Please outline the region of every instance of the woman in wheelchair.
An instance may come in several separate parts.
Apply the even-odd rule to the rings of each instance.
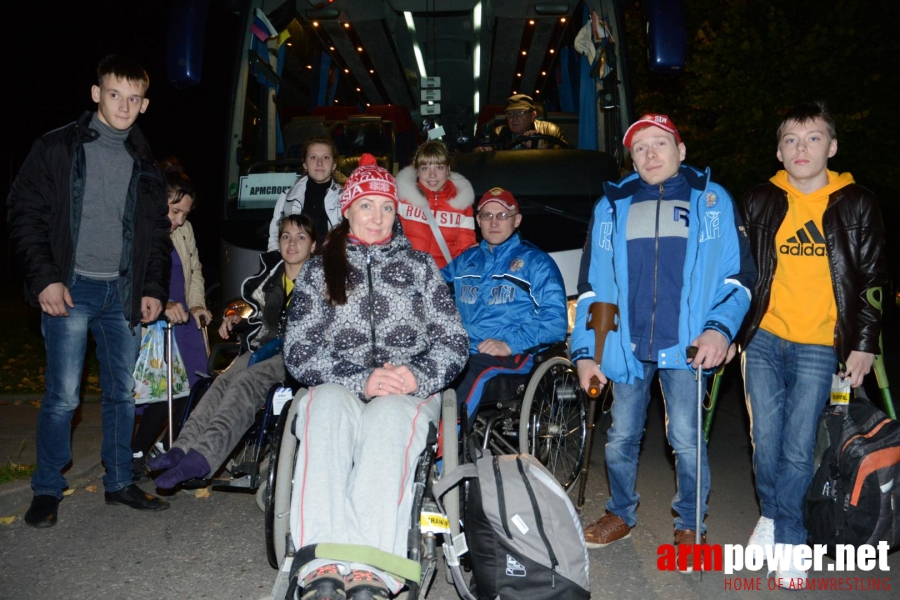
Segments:
[[[246,336],[242,354],[213,383],[189,418],[169,451],[147,462],[152,471],[166,470],[155,479],[158,488],[170,489],[185,481],[213,473],[226,459],[243,434],[253,423],[257,410],[265,402],[268,385],[285,378],[284,362],[280,350],[280,342],[285,326],[287,311],[293,297],[294,283],[302,265],[308,260],[315,248],[316,229],[308,215],[286,215],[279,224],[279,255],[272,251],[260,256],[263,268],[258,274],[247,279],[243,286],[243,297],[255,310],[249,321],[251,332]],[[228,339],[233,327],[242,319],[239,315],[224,317],[219,333],[223,339]],[[249,364],[255,353],[257,359],[272,353],[271,357]]]
[[[406,558],[407,526],[412,504],[410,488],[417,458],[424,447],[430,423],[438,423],[441,405],[439,394],[461,370],[466,361],[468,340],[452,299],[430,254],[413,250],[396,222],[397,197],[394,178],[365,154],[345,185],[341,205],[345,220],[327,236],[322,254],[312,258],[301,272],[290,312],[284,347],[285,367],[296,380],[311,389],[305,395],[297,394],[297,419],[294,430],[299,439],[292,490],[290,526],[296,548],[324,543],[365,545]],[[401,585],[385,573],[358,563],[340,563],[318,558],[304,565],[297,574],[303,590],[302,598],[386,598]]]

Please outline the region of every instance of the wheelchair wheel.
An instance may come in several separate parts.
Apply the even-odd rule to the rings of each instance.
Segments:
[[[267,557],[270,565],[277,569],[283,563],[286,551],[285,542],[290,526],[290,506],[293,476],[298,439],[290,430],[291,425],[295,418],[299,403],[295,395],[295,400],[291,401],[288,409],[281,412],[273,438],[269,445],[269,451],[265,498],[265,532]]]
[[[459,464],[459,448],[457,424],[457,397],[454,390],[448,389],[442,393],[441,435],[442,439],[442,473],[446,473],[456,468]],[[450,521],[451,535],[456,536],[460,531],[460,513],[459,488],[454,488],[445,495],[444,505],[447,511],[447,515]]]
[[[555,476],[564,489],[568,490],[576,481],[580,473],[585,456],[585,444],[587,432],[587,401],[580,387],[577,371],[570,361],[561,357],[554,357],[541,364],[534,372],[526,389],[521,409],[519,427],[519,452],[532,454]]]
[[[459,465],[459,453],[458,416],[457,397],[454,390],[448,389],[442,393],[441,435],[442,453],[442,474],[448,473]],[[460,503],[459,488],[457,487],[446,493],[443,499],[443,503],[450,523],[451,535],[454,539],[460,532]],[[448,583],[453,583],[449,567],[445,571]]]

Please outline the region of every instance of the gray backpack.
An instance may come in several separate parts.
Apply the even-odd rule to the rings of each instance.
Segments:
[[[570,499],[551,473],[531,455],[494,455],[486,449],[476,462],[462,465],[447,474],[432,487],[435,495],[439,500],[447,491],[465,481],[469,482],[464,511],[465,539],[448,540],[444,548],[457,590],[463,598],[483,600],[578,600],[590,598],[589,583],[589,561],[580,520]],[[466,545],[470,556],[474,585],[471,590],[464,584],[459,568],[458,554],[465,552]]]

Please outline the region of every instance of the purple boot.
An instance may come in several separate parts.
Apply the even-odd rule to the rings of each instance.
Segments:
[[[181,461],[174,467],[168,470],[157,478],[155,482],[157,487],[161,489],[171,489],[183,482],[193,478],[200,478],[205,476],[210,473],[211,468],[206,458],[200,453],[195,450],[190,449]]]
[[[145,462],[151,471],[158,471],[170,469],[178,465],[185,457],[185,453],[181,448],[173,447],[168,451],[160,455],[150,458]]]

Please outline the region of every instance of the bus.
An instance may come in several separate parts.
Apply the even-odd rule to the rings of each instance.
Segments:
[[[225,4],[238,14],[225,172],[227,180],[221,227],[220,264],[221,292],[225,301],[239,297],[241,282],[258,268],[258,253],[264,250],[277,194],[294,184],[300,169],[302,143],[313,134],[333,137],[341,154],[338,169],[347,176],[365,151],[394,172],[408,164],[418,144],[429,138],[442,138],[453,154],[452,168],[471,180],[477,197],[496,185],[512,190],[523,209],[522,236],[550,253],[561,267],[569,297],[574,297],[579,255],[586,237],[591,209],[605,181],[619,179],[625,158],[621,135],[633,119],[622,0],[539,2],[524,0],[291,0],[235,0]],[[521,151],[510,147],[472,153],[494,126],[503,122],[506,98],[519,92],[533,96],[540,118],[561,127],[572,148]],[[197,50],[210,0],[188,0],[174,4],[169,52],[170,80],[186,86],[197,82],[202,71],[202,51]],[[678,73],[684,62],[684,27],[681,0],[648,0],[644,2],[651,68]]]

